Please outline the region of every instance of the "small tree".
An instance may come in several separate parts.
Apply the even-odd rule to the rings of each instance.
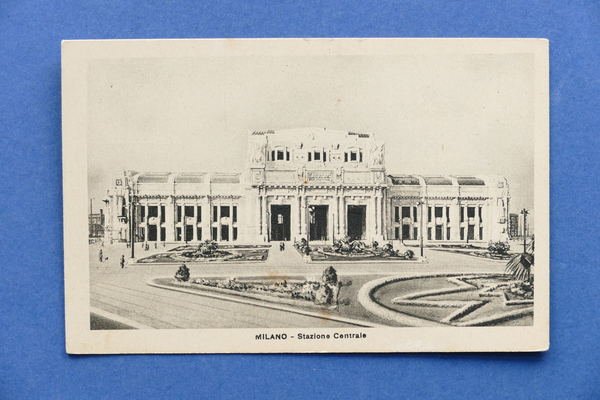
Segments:
[[[498,241],[494,242],[490,242],[488,246],[488,250],[491,254],[496,255],[506,255],[510,249],[510,245],[506,242]]]
[[[190,272],[188,267],[187,267],[185,263],[179,267],[179,268],[175,275],[176,280],[181,282],[185,282],[189,281],[190,276]]]
[[[337,273],[333,266],[328,266],[323,272],[322,276],[322,280],[323,284],[335,286],[338,282],[338,278]]]

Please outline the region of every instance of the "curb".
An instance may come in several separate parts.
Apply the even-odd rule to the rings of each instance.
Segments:
[[[90,315],[95,314],[99,316],[113,321],[125,325],[134,329],[156,329],[151,327],[121,316],[95,307],[90,307],[89,310]]]
[[[246,298],[236,298],[235,295],[224,295],[213,293],[203,292],[196,290],[173,287],[155,283],[154,279],[146,282],[147,285],[158,288],[186,293],[194,295],[208,297],[226,301],[234,302],[249,305],[282,311],[316,318],[330,320],[357,326],[362,327],[383,327],[386,325],[381,325],[359,320],[349,318],[325,315],[322,313],[318,313],[292,308],[293,307],[279,305],[275,303],[269,303],[265,301],[253,300]]]

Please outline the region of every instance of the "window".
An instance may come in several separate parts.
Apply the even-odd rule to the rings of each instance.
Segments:
[[[284,151],[282,150],[277,150],[276,155],[276,160],[284,160]]]
[[[312,152],[309,152],[308,155],[308,160],[309,162],[312,161]]]
[[[442,230],[443,227],[440,225],[436,225],[435,232],[435,240],[442,240],[442,235],[443,231]]]
[[[286,160],[289,161],[290,159],[290,153],[286,148]]]
[[[141,207],[141,221],[144,222],[145,220],[145,207]]]
[[[182,233],[182,231],[180,227],[177,227],[176,230],[176,236],[175,240],[177,241],[181,241],[182,239],[181,231]]]
[[[432,229],[433,228],[429,227],[427,229],[427,240],[432,240]]]
[[[474,240],[474,225],[469,225],[468,228],[467,234],[468,240]]]
[[[460,207],[460,222],[464,222],[464,207]],[[461,238],[462,240],[462,237]]]
[[[359,152],[359,162],[362,162],[363,160],[363,153],[361,152]]]
[[[213,241],[217,241],[218,240],[217,233],[217,227],[212,227],[211,232],[211,238]]]
[[[410,207],[405,207],[407,206],[403,207],[402,208],[402,218],[410,218]]]
[[[348,162],[348,153],[346,153],[348,152],[344,153],[344,162]]]
[[[449,223],[450,221],[450,208],[448,205],[446,208],[446,222]]]
[[[230,211],[229,213],[230,207],[228,206],[221,206],[220,213],[222,218],[225,217],[230,217]]]
[[[356,161],[357,159],[357,153],[353,151],[351,152],[350,153],[350,161]]]
[[[233,241],[236,241],[238,236],[238,229],[237,227],[233,227]]]
[[[161,215],[160,222],[163,223],[165,222],[165,217],[166,219],[165,214],[166,214],[165,210],[165,206],[160,205],[162,206],[160,206],[161,211]]]
[[[233,213],[232,220],[233,218],[233,223],[236,223],[237,221],[237,206],[233,206]]]
[[[216,222],[218,218],[218,208],[217,206],[213,206],[213,211],[212,222]],[[212,239],[215,240],[217,239]]]
[[[479,206],[479,222],[482,222],[483,218],[482,213],[482,206]]]
[[[314,160],[316,161],[320,161],[321,159],[321,153],[319,152],[314,152]]]
[[[193,216],[194,214],[194,206],[185,206],[185,215],[188,216]]]
[[[418,237],[418,229],[417,227],[413,227],[413,239],[417,239]]]
[[[465,240],[465,231],[464,227],[461,227],[460,230],[460,240]]]
[[[451,229],[452,228],[448,227],[446,229],[446,240],[451,240]]]
[[[400,229],[399,227],[395,227],[394,230],[394,236],[396,240],[399,240],[400,238]]]
[[[443,207],[435,207],[435,217],[438,218],[442,218],[443,214]]]
[[[182,208],[181,206],[177,206],[177,222],[181,222],[182,218]]]
[[[428,206],[428,222],[431,222],[432,220],[432,207],[430,206]]]
[[[483,227],[480,227],[479,230],[479,239],[482,240],[483,240]]]
[[[467,207],[467,217],[470,218],[474,218],[475,216],[475,207]]]
[[[274,161],[276,159],[275,154],[275,150],[272,150],[271,153],[271,161]]]
[[[196,209],[196,213],[198,222],[201,222],[202,219],[201,206],[197,206]]]
[[[418,222],[417,213],[417,207],[413,207],[413,220],[414,222]]]
[[[326,162],[327,160],[327,152],[323,152],[323,161]]]
[[[400,212],[399,208],[401,207],[396,206],[395,209],[395,222],[400,222],[400,215],[399,210]]]

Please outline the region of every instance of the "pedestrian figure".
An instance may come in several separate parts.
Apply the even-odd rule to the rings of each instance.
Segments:
[[[125,265],[125,259],[124,255],[121,255],[120,264],[121,268],[123,269]]]
[[[103,253],[102,249],[99,249],[99,261],[102,262],[103,262]]]
[[[157,242],[154,242],[154,248],[157,249]]]
[[[280,251],[284,251],[285,249],[285,243],[282,241],[280,244]]]

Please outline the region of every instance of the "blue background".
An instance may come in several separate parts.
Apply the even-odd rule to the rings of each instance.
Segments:
[[[600,3],[572,1],[420,2],[339,2],[289,1],[265,2],[221,1],[213,5],[188,1],[0,1],[0,108],[2,205],[0,211],[0,398],[150,398],[170,394],[174,398],[222,397],[226,398],[283,397],[308,399],[327,395],[331,398],[444,398],[452,396],[472,398],[551,399],[600,398],[599,297],[598,228],[599,125]],[[551,207],[552,229],[551,350],[543,354],[371,355],[347,355],[67,356],[64,352],[60,100],[60,43],[61,39],[231,37],[546,37],[551,41]]]

